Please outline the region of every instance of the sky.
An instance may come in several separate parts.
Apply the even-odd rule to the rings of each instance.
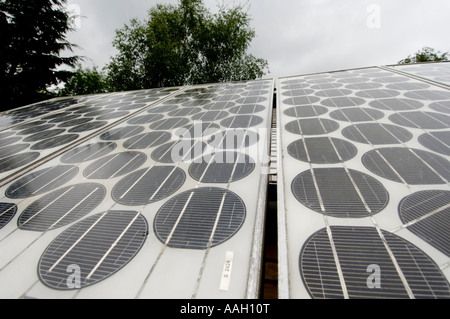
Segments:
[[[426,46],[431,47],[442,52],[450,52],[449,20],[450,14],[450,0],[442,0],[311,0],[204,0],[205,6],[213,12],[217,12],[217,4],[224,2],[227,5],[244,4],[252,20],[251,25],[257,33],[248,52],[268,61],[270,72],[264,78],[274,78],[363,67],[394,64]],[[83,18],[77,20],[76,31],[69,33],[67,39],[81,47],[74,53],[87,57],[82,66],[89,67],[96,66],[100,69],[104,67],[116,53],[112,44],[115,34],[115,30],[121,28],[133,18],[145,19],[149,9],[157,4],[177,4],[179,0],[68,0],[68,4],[73,12],[79,13]]]

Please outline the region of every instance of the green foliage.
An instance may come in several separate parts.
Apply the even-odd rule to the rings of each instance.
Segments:
[[[418,51],[412,56],[411,55],[404,59],[398,62],[398,64],[424,63],[425,62],[433,62],[448,61],[448,52],[443,53],[442,55],[440,51],[436,52],[435,53],[435,49],[429,47],[425,47]]]
[[[250,26],[250,17],[244,10],[243,6],[228,7],[221,5],[217,14],[212,14],[205,8],[202,0],[180,0],[178,6],[170,5],[158,5],[148,11],[148,20],[140,21],[134,19],[127,25],[116,31],[116,37],[113,44],[119,52],[111,61],[107,67],[109,84],[115,90],[130,90],[157,87],[177,86],[181,85],[246,80],[260,78],[266,74],[268,65],[266,60],[255,57],[247,52],[251,42],[255,35],[255,31]]]
[[[0,110],[3,110],[35,102],[48,97],[47,87],[66,80],[71,76],[71,72],[56,69],[61,66],[66,65],[74,67],[80,58],[76,56],[68,57],[61,57],[60,53],[64,50],[71,50],[74,46],[66,41],[65,34],[72,29],[70,18],[63,6],[67,0],[0,0],[0,7],[0,93],[4,104]]]
[[[57,95],[64,96],[72,96],[94,94],[100,93],[104,93],[108,92],[108,89],[106,77],[103,73],[98,71],[96,67],[83,69],[80,65],[73,76],[65,83],[64,88],[59,91]]]

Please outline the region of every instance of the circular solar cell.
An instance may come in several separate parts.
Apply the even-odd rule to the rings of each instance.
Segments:
[[[128,126],[126,127],[122,127],[113,129],[100,135],[100,139],[108,141],[113,141],[132,137],[143,132],[145,128],[141,126]]]
[[[393,83],[395,84],[390,84],[386,86],[389,89],[398,90],[402,90],[407,91],[416,90],[425,89],[430,87],[431,86],[425,83]]]
[[[445,254],[450,257],[450,238],[448,230],[450,223],[450,191],[438,190],[427,190],[412,194],[401,201],[399,207],[399,214],[402,221],[409,230],[428,243]]]
[[[91,144],[79,147],[72,150],[64,154],[61,158],[61,162],[68,164],[75,164],[93,160],[106,155],[113,151],[117,148],[117,144],[110,142],[98,142],[100,143]]]
[[[165,132],[150,132],[133,137],[124,142],[123,146],[127,149],[147,149],[161,145],[171,140],[172,134]]]
[[[320,137],[316,138],[307,138],[302,140],[298,140],[290,144],[287,149],[289,155],[301,161],[322,164],[329,164],[338,163],[349,160],[355,157],[357,153],[357,149],[353,144],[341,139],[325,137]]]
[[[220,125],[213,123],[197,122],[193,122],[195,123],[184,127],[177,129],[173,133],[175,137],[185,139],[202,139],[210,135],[218,133],[220,130]]]
[[[345,284],[345,291],[349,299],[364,299],[387,298],[404,299],[410,297],[408,290],[416,298],[450,298],[450,287],[440,268],[424,252],[404,239],[391,233],[381,230],[382,237],[377,229],[372,227],[332,226],[328,229],[323,229],[313,234],[303,246],[299,258],[299,266],[300,274],[309,293],[315,299],[338,299],[345,297],[342,285]],[[375,265],[381,272],[381,285],[375,289],[370,279]],[[403,282],[407,281],[407,288]]]
[[[294,97],[283,100],[283,103],[289,105],[297,106],[302,105],[311,105],[321,100],[320,99],[320,98],[313,96],[302,96],[298,97]]]
[[[381,99],[374,101],[373,101],[368,104],[372,107],[383,110],[400,111],[414,110],[423,107],[424,105],[423,103],[415,100],[395,98],[391,98],[387,99]]]
[[[0,230],[10,222],[15,215],[17,211],[17,207],[15,204],[11,203],[0,203]]]
[[[91,122],[79,125],[74,127],[69,130],[69,133],[79,133],[88,131],[96,129],[101,128],[107,125],[109,123],[106,121],[97,121],[95,122]]]
[[[144,103],[133,103],[135,104],[130,104],[119,107],[118,110],[125,111],[129,111],[134,110],[145,107],[147,105]]]
[[[450,99],[450,93],[449,91],[427,90],[421,90],[417,91],[405,92],[405,96],[410,98],[422,100],[446,100]]]
[[[54,125],[52,124],[45,124],[47,125],[42,125],[36,126],[20,131],[15,134],[19,135],[30,135],[42,132],[43,131],[51,129]]]
[[[299,135],[318,135],[330,133],[335,131],[339,129],[339,124],[332,120],[317,118],[312,119],[299,119],[286,124],[285,128],[288,132]]]
[[[357,97],[368,98],[378,99],[394,97],[400,95],[400,92],[392,90],[384,89],[374,89],[370,90],[367,90],[356,92]]]
[[[154,150],[151,155],[152,159],[158,162],[163,163],[190,163],[199,157],[201,157],[207,146],[206,144],[200,141],[190,140],[182,140],[180,141],[172,142],[161,146]]]
[[[160,241],[169,247],[173,248],[203,250],[220,245],[234,236],[242,226],[246,217],[246,208],[244,203],[240,197],[234,193],[228,190],[219,188],[199,188],[187,191],[176,196],[167,202],[158,212],[154,220],[154,228],[156,236]]]
[[[445,113],[450,114],[450,101],[441,101],[439,102],[431,103],[429,107],[434,110],[437,111]]]
[[[79,119],[72,120],[65,122],[62,123],[57,126],[60,127],[65,128],[70,127],[75,127],[80,125],[84,125],[93,120],[93,118],[77,118]]]
[[[148,108],[150,109],[146,112],[148,113],[153,114],[159,114],[172,111],[178,109],[178,106],[174,105],[161,105],[163,106],[154,107]]]
[[[19,153],[24,150],[28,149],[29,145],[30,144],[17,144],[15,145],[6,146],[1,148],[0,149],[0,158],[5,158]]]
[[[292,192],[298,201],[307,207],[319,213],[329,216],[341,218],[361,218],[377,214],[385,208],[389,200],[389,194],[382,184],[374,178],[366,174],[355,170],[342,168],[317,168],[306,171],[298,175],[293,181],[291,186]]]
[[[359,124],[346,127],[342,132],[343,136],[353,141],[361,143],[374,145],[391,144],[401,144],[408,141],[412,139],[413,136],[412,133],[405,129],[397,126],[388,124],[368,123]]]
[[[401,82],[406,82],[410,80],[408,77],[394,76],[389,76],[387,77],[378,77],[372,80],[375,82],[380,83],[399,83],[406,84]]]
[[[121,112],[115,112],[102,115],[98,117],[97,118],[98,121],[109,120],[115,119],[118,118],[124,117],[129,114],[129,112],[123,111]]]
[[[225,110],[232,107],[236,105],[237,104],[231,101],[227,101],[225,102],[217,102],[209,104],[204,106],[204,109],[209,110]]]
[[[25,130],[46,124],[48,122],[44,121],[35,121],[31,122],[17,126],[16,126],[10,129],[17,131],[18,130]]]
[[[164,115],[160,114],[147,114],[149,115],[144,115],[136,117],[134,117],[127,122],[129,124],[133,125],[146,124],[163,119],[164,117]]]
[[[52,117],[52,119],[48,122],[51,123],[59,123],[68,121],[73,120],[79,118],[79,115],[77,114],[57,114],[60,116],[56,117]]]
[[[179,109],[169,112],[168,115],[172,117],[179,117],[195,115],[203,110],[200,108],[181,108],[183,109]]]
[[[220,149],[235,149],[239,150],[253,145],[259,142],[260,138],[259,134],[253,131],[244,129],[234,129],[232,130],[228,130],[224,132],[220,132],[215,134],[208,140],[208,144],[215,148]]]
[[[251,174],[255,167],[255,161],[249,156],[243,153],[231,152],[217,152],[219,153],[211,154],[203,157],[201,162],[197,163],[197,162],[192,163],[189,168],[189,172],[192,178],[203,183],[231,183],[242,179]]]
[[[199,99],[195,99],[192,101],[183,102],[181,105],[183,107],[190,107],[197,108],[200,106],[206,105],[212,101],[205,99],[203,100]],[[214,99],[214,100],[221,101],[228,101],[230,98],[230,96],[220,96],[222,97],[218,97],[218,99]],[[238,96],[233,96],[236,97],[240,97]],[[231,99],[233,99],[232,97]]]
[[[405,183],[412,185],[441,184],[447,184],[450,180],[450,162],[446,159],[436,154],[416,149],[402,148],[383,148],[371,151],[365,154],[362,159],[364,165],[372,172],[382,177],[396,182]]]
[[[217,121],[225,118],[230,115],[229,114],[229,113],[225,111],[208,111],[206,112],[205,112],[192,116],[192,119],[195,121]]]
[[[167,118],[169,119],[164,119],[153,123],[150,125],[150,129],[155,130],[169,130],[181,127],[186,125],[190,122],[189,119],[183,118]]]
[[[144,154],[139,152],[121,152],[123,153],[113,154],[105,157],[89,165],[84,171],[84,176],[89,179],[108,179],[113,178],[127,174],[137,169],[145,163],[148,157]]]
[[[377,89],[382,87],[383,85],[379,83],[365,82],[361,82],[363,83],[355,83],[346,85],[346,88],[354,90],[362,90]]]
[[[337,110],[330,113],[330,117],[336,120],[344,121],[349,122],[355,122],[374,121],[379,120],[384,117],[384,113],[380,111],[372,109],[366,108],[345,108],[343,109]]]
[[[223,94],[219,95],[218,95],[213,98],[214,101],[222,102],[225,101],[233,101],[240,98],[242,96],[235,94]],[[240,103],[244,103],[242,102],[237,102]],[[253,102],[251,103],[255,103],[257,102]],[[205,105],[206,103],[202,104]],[[242,98],[241,100],[243,100]]]
[[[61,290],[72,290],[77,288],[70,280],[70,271],[74,266],[79,267],[81,276],[79,280],[81,289],[97,283],[109,277],[124,267],[133,259],[143,246],[148,235],[148,223],[142,215],[134,211],[108,211],[85,219],[72,226],[57,237],[46,249],[40,259],[38,266],[38,273],[40,281],[45,285],[51,288]]]
[[[112,197],[117,203],[130,206],[136,206],[145,205],[159,201],[173,194],[185,183],[186,175],[183,170],[174,166],[152,166],[127,175],[114,186],[112,193]]]
[[[284,90],[292,90],[301,89],[309,87],[309,84],[301,83],[286,84],[288,83],[286,82],[284,82],[282,83],[287,85],[283,85],[282,88]],[[314,89],[318,89],[313,87],[312,87]],[[321,88],[319,87],[318,87],[319,89]],[[329,86],[328,88],[330,88]]]
[[[290,97],[303,96],[309,95],[315,92],[313,91],[315,90],[308,89],[297,89],[293,90],[287,91],[281,94],[284,96],[288,96]]]
[[[322,84],[318,84],[311,86],[311,89],[318,90],[322,90],[335,89],[339,88],[343,86],[343,84],[337,83],[324,83]]]
[[[318,91],[316,94],[317,96],[330,98],[331,97],[336,97],[345,96],[351,94],[352,92],[351,90],[341,89],[327,89],[329,90]]]
[[[444,129],[450,127],[450,117],[442,114],[431,112],[412,111],[414,112],[407,112],[397,113],[390,116],[389,120],[396,124],[412,128],[429,129]]]
[[[16,169],[31,163],[38,158],[39,158],[40,154],[39,152],[25,152],[27,153],[22,153],[10,156],[3,158],[0,159],[0,173],[3,173],[11,170]]]
[[[8,145],[13,144],[21,140],[21,137],[15,136],[14,137],[2,138],[0,141],[0,147],[3,147]]]
[[[62,188],[52,192],[40,198],[26,208],[19,217],[18,222],[19,228],[23,230],[43,232],[59,228],[67,225],[80,219],[95,209],[103,200],[106,194],[106,188],[99,184],[89,183],[85,183]]]
[[[336,98],[331,98],[323,100],[321,103],[322,105],[330,107],[353,107],[361,105],[367,102],[363,99],[354,97],[334,97]]]
[[[44,150],[48,149],[62,146],[70,143],[78,139],[79,135],[75,134],[66,134],[54,137],[43,140],[31,146],[31,150]]]
[[[249,104],[245,104],[247,105],[242,105],[234,107],[229,110],[229,112],[236,114],[253,114],[261,112],[265,110],[266,108],[262,105],[254,104],[256,105]]]
[[[239,116],[230,117],[225,119],[221,121],[221,125],[227,128],[235,129],[242,128],[248,128],[253,127],[259,125],[264,122],[264,119],[261,117],[253,115],[237,115]]]
[[[419,136],[418,140],[420,144],[431,150],[441,154],[450,156],[450,132],[446,131],[444,132],[440,132],[426,133],[420,136]]]
[[[54,129],[52,130],[48,130],[38,133],[34,134],[29,136],[24,139],[24,142],[34,142],[58,136],[66,131],[65,129]]]
[[[7,197],[14,199],[26,198],[42,194],[53,190],[63,185],[68,182],[76,176],[79,170],[77,166],[73,165],[60,165],[51,167],[40,170],[27,175],[19,179],[9,186],[5,193]]]
[[[111,110],[107,109],[99,109],[97,108],[93,111],[85,114],[86,117],[95,117],[103,115],[111,114],[112,113]]]
[[[314,105],[306,105],[304,106],[300,106],[288,108],[288,109],[284,111],[284,114],[291,117],[301,118],[306,117],[313,117],[322,115],[327,113],[329,111],[326,107]]]

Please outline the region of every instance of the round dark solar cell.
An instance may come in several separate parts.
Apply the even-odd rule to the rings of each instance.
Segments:
[[[293,90],[287,91],[281,94],[284,96],[293,97],[300,96],[304,96],[309,95],[315,92],[313,91],[315,90],[307,89],[297,89]]]
[[[321,102],[322,105],[330,107],[352,107],[361,105],[367,102],[363,99],[354,97],[336,97],[332,98],[326,99]]]
[[[230,117],[225,119],[221,121],[221,125],[227,128],[235,129],[242,128],[248,128],[252,127],[257,126],[264,122],[264,119],[258,116],[252,115],[237,115],[239,116]]]
[[[103,200],[106,194],[106,188],[100,184],[86,183],[82,184],[73,185],[59,189],[41,197],[33,203],[27,207],[19,217],[18,222],[19,228],[23,230],[43,232],[59,228],[67,225],[80,219],[95,209]]]
[[[78,139],[79,135],[75,134],[66,134],[54,137],[43,140],[31,146],[31,150],[44,150],[48,149],[62,146],[70,143]]]
[[[223,132],[219,132],[215,134],[208,140],[208,144],[215,148],[222,149],[235,149],[239,150],[253,145],[259,142],[260,138],[259,134],[253,131],[244,129],[235,129],[233,130],[228,130]]]
[[[394,97],[400,95],[400,92],[392,90],[384,89],[374,89],[370,90],[367,90],[356,92],[356,96],[364,98],[369,98],[378,99]]]
[[[69,120],[71,121],[64,122],[58,125],[58,127],[66,128],[69,127],[75,127],[81,125],[86,125],[88,121],[89,122],[93,120],[93,118],[86,118],[82,117],[84,118],[80,118],[73,120]]]
[[[91,122],[79,125],[70,129],[69,132],[70,133],[79,133],[89,131],[96,129],[101,128],[107,125],[109,123],[105,121],[97,121],[95,122]]]
[[[25,130],[46,124],[48,122],[44,121],[35,121],[28,123],[17,126],[16,126],[10,129],[17,131],[20,130]]]
[[[133,125],[146,124],[160,120],[164,118],[165,117],[161,114],[147,114],[149,115],[144,115],[132,118],[126,123]]]
[[[179,117],[195,115],[203,110],[200,108],[191,108],[187,107],[189,108],[183,108],[172,111],[168,113],[169,116],[174,117]]]
[[[176,105],[161,105],[163,106],[154,107],[148,108],[150,109],[146,112],[148,113],[153,114],[159,114],[172,111],[178,109],[178,106]]]
[[[403,112],[394,114],[389,117],[389,120],[396,124],[412,128],[431,129],[441,129],[450,128],[450,116],[432,112],[428,112],[414,111],[412,112]]]
[[[339,129],[339,125],[336,121],[325,119],[316,118],[312,119],[299,119],[286,124],[285,129],[289,132],[294,134],[303,135],[320,135],[330,133],[335,131]]]
[[[51,288],[61,290],[70,290],[82,288],[95,284],[109,277],[124,267],[133,259],[143,246],[148,234],[148,223],[142,215],[134,211],[108,211],[85,219],[72,226],[61,234],[50,244],[42,255],[38,265],[38,273],[40,281],[45,285]],[[78,287],[76,280],[71,281],[71,275],[77,268],[81,276]]]
[[[68,182],[76,176],[79,170],[77,166],[73,165],[60,165],[51,167],[40,170],[27,175],[19,179],[9,186],[5,193],[7,197],[14,199],[26,198],[42,194],[53,190],[63,185]]]
[[[145,163],[148,157],[144,154],[139,152],[121,152],[123,153],[114,154],[110,155],[98,160],[90,165],[85,169],[83,173],[86,178],[91,179],[108,179],[113,178],[127,174],[137,169]]]
[[[225,110],[232,107],[236,105],[237,104],[231,101],[227,101],[225,102],[217,102],[209,104],[204,106],[204,109],[209,110]]]
[[[59,123],[68,121],[73,120],[79,118],[79,115],[77,114],[59,114],[59,116],[57,117],[52,117],[52,119],[48,122],[51,123]]]
[[[298,83],[288,84],[287,82],[283,82],[284,85],[282,87],[283,90],[294,90],[308,88],[309,86],[309,84],[302,83]],[[318,89],[313,87],[312,87],[314,89]],[[319,89],[321,88],[319,87],[318,87]]]
[[[130,111],[142,108],[146,106],[146,103],[133,103],[135,104],[130,104],[119,107],[118,110],[125,111]]]
[[[5,158],[19,153],[24,150],[29,149],[27,148],[31,145],[27,144],[17,144],[13,145],[7,146],[0,148],[0,158]]]
[[[319,116],[327,113],[328,111],[327,107],[312,105],[306,105],[304,106],[300,106],[288,108],[288,109],[284,111],[284,114],[288,116],[297,118],[312,117]]]
[[[344,290],[350,299],[384,299],[388,298],[403,299],[410,297],[409,290],[416,299],[429,298],[450,298],[450,288],[449,284],[439,267],[421,250],[403,238],[382,230],[383,239],[376,228],[369,227],[332,226],[328,229],[323,229],[313,234],[303,246],[299,258],[299,269],[304,283],[310,295],[317,299],[340,299],[345,297]],[[379,287],[375,287],[371,277],[376,268],[379,272],[381,283]],[[408,287],[404,284],[402,278],[407,281]],[[339,280],[342,274],[343,283]],[[400,267],[401,275],[397,272]],[[345,290],[341,285],[345,283]]]
[[[361,218],[377,214],[385,208],[389,200],[389,194],[382,184],[371,176],[355,170],[340,168],[320,168],[312,170],[306,171],[298,175],[293,181],[291,187],[293,193],[297,200],[304,205],[317,212],[329,216],[341,218]]]
[[[175,130],[173,134],[175,137],[185,139],[197,139],[207,137],[220,131],[220,125],[213,123],[209,123],[201,122],[203,123],[195,122],[195,123]]]
[[[206,144],[200,141],[190,140],[182,140],[180,141],[172,142],[161,146],[154,150],[151,155],[152,159],[158,162],[163,163],[190,163],[203,155],[203,153],[207,146]]]
[[[164,119],[153,123],[150,125],[150,129],[155,130],[169,130],[181,127],[187,125],[190,121],[189,119],[183,118],[167,118],[169,119]]]
[[[346,85],[346,88],[354,90],[362,90],[377,89],[382,87],[383,85],[379,83],[365,82],[361,82],[363,83],[354,83]]]
[[[146,149],[158,146],[163,144],[171,140],[172,134],[165,132],[150,132],[133,137],[124,142],[123,146],[127,149]]]
[[[405,96],[410,98],[422,100],[446,100],[450,99],[450,92],[442,90],[443,91],[433,90],[421,90],[417,91],[405,92]]]
[[[320,164],[329,164],[338,163],[349,160],[355,157],[357,153],[357,148],[352,144],[342,139],[323,137],[316,138],[307,138],[302,140],[298,140],[290,144],[287,149],[290,156],[302,161]]]
[[[383,148],[368,152],[363,156],[362,160],[365,167],[375,174],[382,177],[396,182],[405,183],[413,185],[440,184],[447,184],[450,180],[450,162],[446,159],[433,153],[415,149],[403,148]]]
[[[204,156],[201,162],[197,163],[197,162],[192,163],[189,168],[189,172],[192,178],[203,183],[228,183],[240,180],[252,173],[255,167],[255,161],[249,156],[243,153],[231,152],[220,152],[213,154],[208,154],[208,156]]]
[[[406,84],[401,82],[406,82],[410,80],[408,77],[394,76],[389,76],[387,77],[378,77],[372,80],[375,82],[382,83],[399,83]]]
[[[412,139],[413,135],[407,130],[401,127],[396,126],[388,124],[368,123],[363,123],[365,124],[360,124],[349,126],[342,130],[342,134],[347,138],[353,141],[361,143],[374,145],[391,144],[401,144],[408,141]]]
[[[441,154],[450,156],[450,132],[446,131],[444,132],[440,132],[426,133],[418,137],[420,144],[431,150]]]
[[[324,84],[319,84],[313,85],[312,84],[311,89],[318,90],[322,90],[335,89],[340,88],[344,85],[343,84],[337,83],[322,83]],[[307,84],[306,86],[308,86]]]
[[[330,113],[330,117],[337,120],[348,122],[357,122],[374,121],[382,119],[384,117],[384,113],[380,111],[372,109],[366,108],[346,108],[337,110]]]
[[[12,144],[16,143],[22,139],[23,138],[16,136],[12,136],[14,137],[9,137],[0,139],[0,147],[3,147]]]
[[[395,84],[390,84],[386,86],[388,89],[397,90],[401,90],[408,91],[415,90],[426,89],[430,87],[431,86],[425,83],[393,83]]]
[[[370,102],[369,105],[372,107],[383,110],[400,111],[414,110],[423,107],[424,105],[423,103],[418,101],[409,99],[394,98],[390,98],[388,99],[379,99],[375,101]]]
[[[341,89],[327,89],[329,90],[318,91],[316,94],[317,96],[330,98],[331,97],[336,97],[345,96],[351,94],[352,92],[351,90]]]
[[[445,254],[450,257],[450,236],[448,231],[450,223],[450,191],[438,190],[427,190],[415,193],[405,198],[400,202],[399,209],[399,214],[402,221],[409,230]]]
[[[10,222],[15,215],[17,211],[17,207],[15,204],[11,203],[0,203],[0,230]]]
[[[46,125],[41,125],[32,127],[18,132],[15,134],[20,135],[30,135],[42,132],[43,131],[48,130],[54,127],[54,125],[52,124],[44,124]]]
[[[234,107],[229,110],[231,113],[238,114],[253,114],[261,112],[265,110],[266,108],[262,105],[254,104],[256,105],[249,104],[245,104],[247,105],[242,105]]]
[[[129,112],[123,111],[121,112],[115,112],[102,115],[98,117],[97,118],[98,121],[109,120],[115,119],[119,118],[124,117],[129,114]]]
[[[157,238],[166,245],[173,248],[203,250],[220,245],[234,236],[242,226],[246,217],[246,208],[244,203],[241,198],[234,193],[225,189],[217,188],[199,188],[187,191],[169,200],[158,212],[154,220],[154,228]]]
[[[108,141],[113,141],[132,137],[143,132],[145,128],[141,126],[126,126],[128,127],[124,127],[116,128],[104,133],[100,136],[100,139]]]
[[[145,205],[159,201],[173,194],[185,183],[186,175],[183,170],[174,166],[154,166],[152,167],[146,168],[130,174],[119,181],[114,187],[112,193],[112,197],[117,203],[130,206],[138,206]]]
[[[72,150],[64,154],[61,158],[61,162],[68,164],[75,164],[93,160],[106,155],[113,151],[117,148],[117,144],[112,142],[98,142],[100,143],[91,144],[79,147]]]
[[[24,142],[34,142],[58,136],[66,131],[65,129],[54,129],[52,130],[48,130],[34,134],[29,136],[24,139]]]
[[[311,96],[301,96],[299,97],[294,97],[283,100],[283,103],[289,105],[297,106],[302,105],[311,105],[321,100],[320,99],[319,97]]]
[[[445,113],[450,114],[450,101],[439,101],[441,102],[437,102],[430,104],[430,108],[436,111]]]
[[[229,114],[229,113],[225,111],[208,111],[206,112],[205,112],[192,116],[192,119],[195,121],[217,121],[225,118],[230,115]]]
[[[10,156],[3,158],[0,159],[0,173],[3,173],[11,170],[16,169],[31,163],[38,158],[39,158],[40,154],[39,152],[25,152],[27,153],[22,153]]]

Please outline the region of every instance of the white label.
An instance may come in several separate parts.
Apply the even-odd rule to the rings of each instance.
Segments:
[[[232,267],[234,255],[234,252],[227,252],[226,255],[226,259],[221,277],[220,288],[221,291],[228,291],[230,286]]]

